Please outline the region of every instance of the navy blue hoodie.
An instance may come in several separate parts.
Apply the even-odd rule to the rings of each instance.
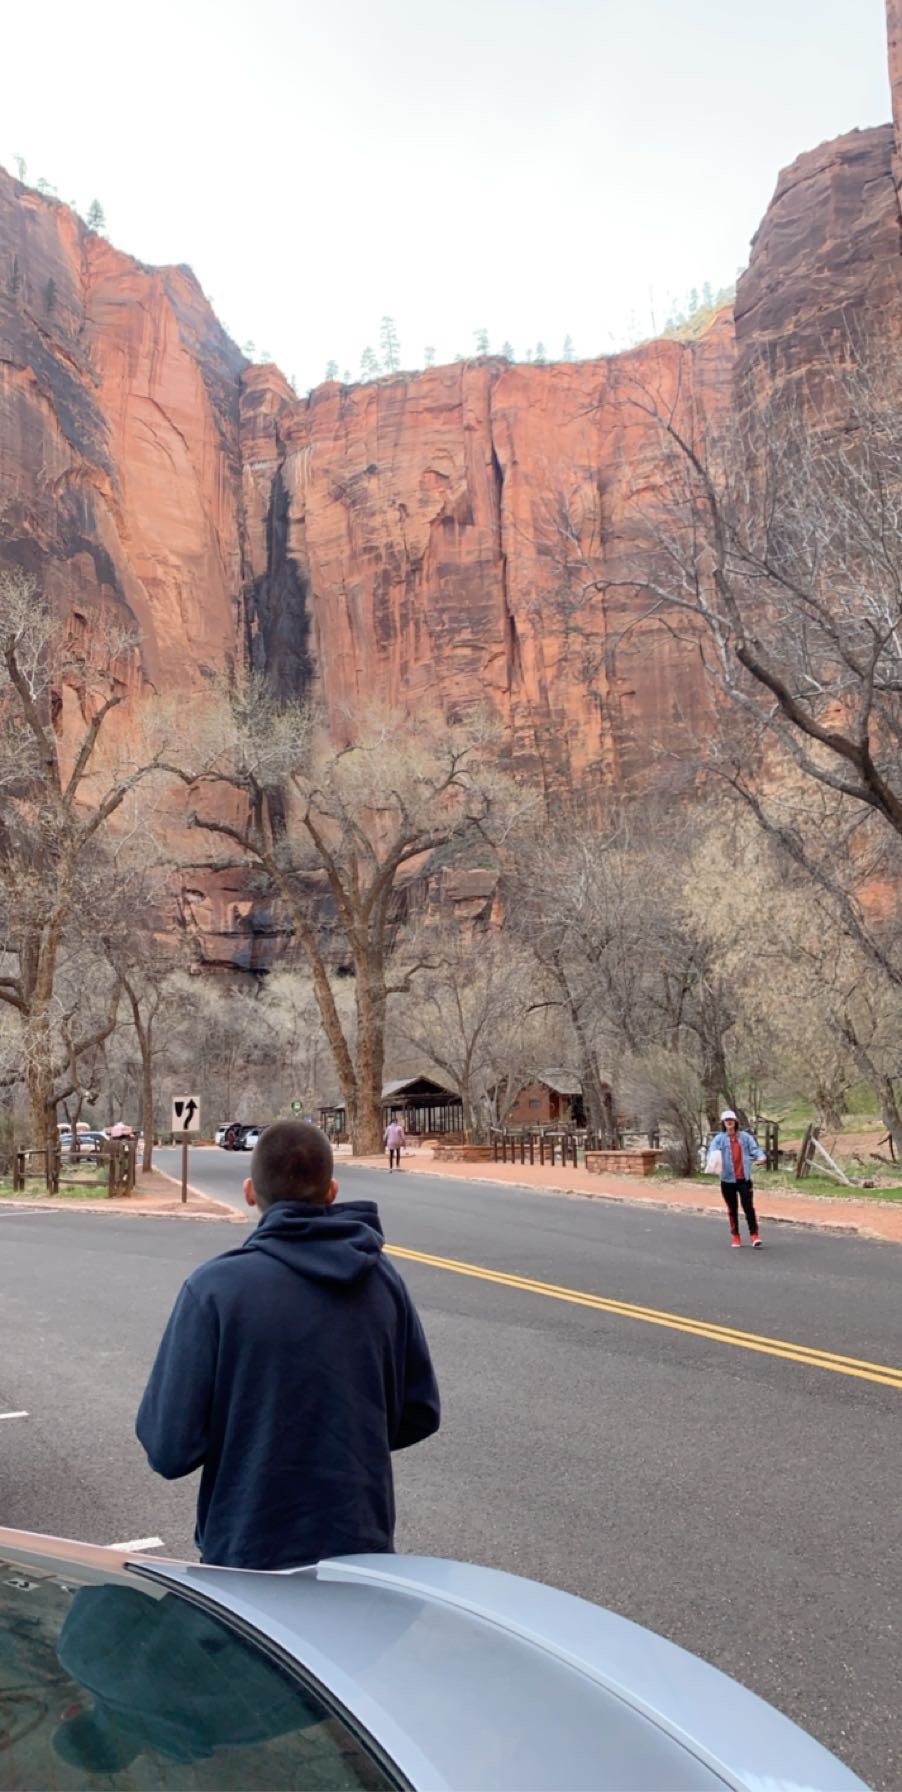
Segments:
[[[138,1413],[136,1430],[154,1470],[170,1480],[202,1467],[195,1536],[205,1562],[270,1570],[304,1564],[337,1554],[392,1550],[395,1512],[390,1454],[436,1432],[440,1418],[438,1390],[423,1330],[408,1290],[383,1251],[383,1236],[376,1203],[366,1201],[316,1205],[289,1201],[273,1204],[243,1246],[205,1263],[186,1280],[173,1309]]]

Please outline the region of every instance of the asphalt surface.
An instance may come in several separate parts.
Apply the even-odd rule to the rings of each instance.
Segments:
[[[580,1592],[662,1632],[733,1674],[817,1735],[881,1792],[902,1786],[898,1712],[899,1627],[902,1616],[902,1389],[672,1328],[669,1314],[900,1368],[902,1364],[901,1252],[893,1246],[772,1225],[761,1252],[730,1252],[725,1222],[405,1173],[394,1177],[341,1164],[342,1196],[377,1198],[390,1245],[660,1311],[655,1323],[406,1259],[398,1261],[423,1314],[442,1386],[445,1421],[437,1438],[397,1458],[400,1548],[490,1563]],[[150,1473],[132,1433],[134,1411],[171,1301],[190,1267],[245,1236],[235,1224],[0,1211],[0,1412],[25,1408],[28,1420],[0,1419],[0,1512],[5,1523],[112,1543],[158,1535],[168,1554],[191,1553],[194,1485],[162,1483]],[[191,1156],[191,1183],[239,1204],[249,1159],[199,1150]]]

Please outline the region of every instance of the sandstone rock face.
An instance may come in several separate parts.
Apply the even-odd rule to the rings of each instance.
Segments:
[[[889,71],[892,101],[894,137],[893,152],[893,173],[897,196],[902,188],[902,105],[902,0],[886,0]]]
[[[90,233],[69,210],[22,187],[0,170],[0,526],[3,558],[39,572],[49,597],[68,613],[111,612],[137,624],[142,634],[139,682],[162,688],[190,687],[244,648],[237,386],[245,360],[218,325],[189,269],[147,270]]]
[[[135,689],[203,691],[208,676],[239,661],[265,669],[283,694],[317,696],[341,741],[372,698],[414,713],[429,705],[452,717],[484,704],[496,714],[515,763],[556,808],[575,784],[598,794],[650,787],[704,734],[710,697],[691,637],[678,639],[637,587],[629,518],[637,501],[658,499],[665,478],[659,433],[634,400],[644,392],[681,404],[699,432],[726,419],[737,396],[786,391],[832,353],[851,324],[897,330],[900,311],[900,169],[891,126],[851,134],[802,156],[780,178],[738,291],[734,315],[722,313],[699,342],[652,342],[615,358],[569,365],[513,366],[492,357],[349,388],[328,382],[300,402],[275,367],[250,367],[219,325],[189,269],[146,269],[88,231],[71,212],[0,173],[0,559],[36,570],[53,602],[88,626],[103,611],[136,623],[143,639],[129,676]],[[225,959],[232,936],[247,963],[265,957],[245,895],[226,879],[206,879],[190,899],[197,919]],[[902,0],[888,0],[890,60],[896,108],[902,112]]]
[[[282,589],[280,678],[293,660],[297,689],[313,689],[326,706],[337,739],[345,736],[373,694],[404,711],[434,706],[450,717],[487,703],[505,725],[516,764],[552,797],[588,780],[607,788],[648,776],[656,750],[684,741],[707,703],[696,656],[664,629],[640,620],[647,603],[626,591],[620,600],[602,596],[601,587],[616,572],[625,499],[639,478],[653,477],[655,432],[611,403],[612,362],[517,368],[490,358],[347,389],[330,384],[270,417],[271,458],[255,446],[255,463],[272,481],[269,579]],[[632,378],[668,394],[680,384],[702,409],[725,402],[732,362],[732,331],[726,319],[699,344],[654,344],[625,358]],[[247,428],[256,432],[263,401],[256,394]]]
[[[902,270],[899,215],[893,172],[894,132],[890,125],[850,134],[799,157],[779,178],[775,195],[753,242],[749,268],[739,282],[735,306],[739,380],[755,362],[759,378],[780,382],[805,374],[841,350],[844,332],[864,328],[869,332],[899,329]]]

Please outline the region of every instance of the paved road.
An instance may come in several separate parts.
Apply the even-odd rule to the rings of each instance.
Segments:
[[[445,1420],[440,1436],[397,1462],[402,1547],[486,1561],[580,1591],[666,1633],[738,1676],[816,1733],[879,1788],[902,1785],[897,1714],[902,1389],[674,1328],[662,1320],[672,1314],[885,1364],[902,1365],[898,1288],[900,1256],[896,1248],[772,1227],[763,1252],[729,1252],[723,1227],[713,1221],[416,1176],[392,1178],[342,1165],[343,1195],[377,1195],[391,1244],[611,1300],[604,1310],[406,1259],[400,1264],[423,1311],[444,1388]],[[5,1298],[0,1314],[0,1410],[28,1407],[31,1419],[0,1421],[0,1493],[6,1522],[70,1531],[104,1542],[157,1534],[174,1553],[188,1547],[193,1489],[155,1481],[130,1436],[131,1418],[162,1323],[181,1278],[195,1262],[242,1239],[234,1225],[3,1213],[0,1222]],[[237,1199],[248,1160],[193,1152],[191,1181]],[[635,1303],[660,1312],[654,1324],[628,1317],[621,1308]]]

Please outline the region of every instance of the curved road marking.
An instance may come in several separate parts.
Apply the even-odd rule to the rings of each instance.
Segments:
[[[885,1385],[902,1392],[902,1369],[886,1364],[874,1363],[786,1340],[758,1334],[671,1312],[642,1306],[502,1272],[389,1244],[386,1248],[389,1255],[469,1277],[659,1326],[680,1331],[712,1341]]]

